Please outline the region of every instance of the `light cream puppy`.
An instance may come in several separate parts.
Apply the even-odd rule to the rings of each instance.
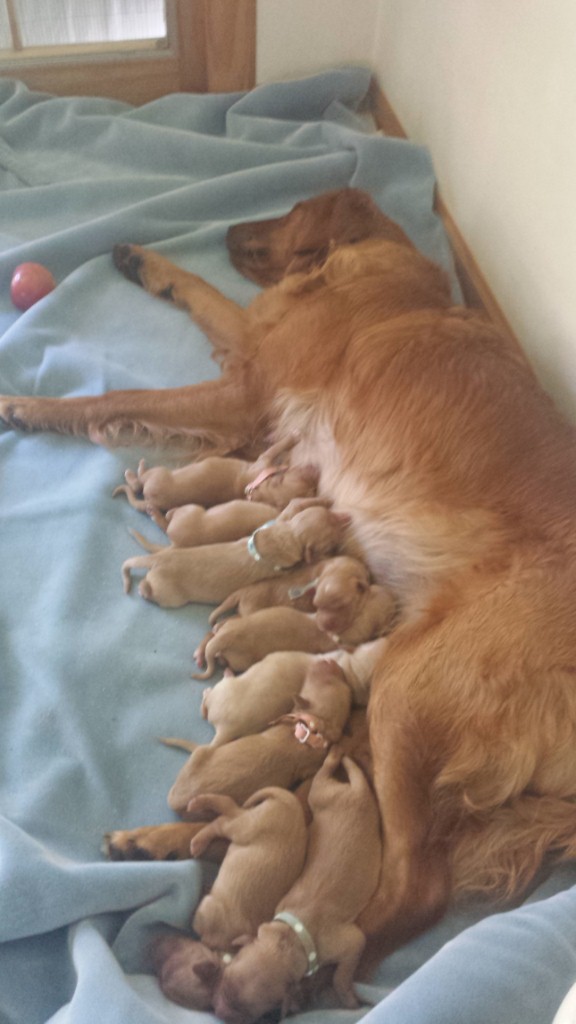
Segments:
[[[197,504],[189,504],[170,509],[165,514],[154,509],[149,510],[150,517],[167,535],[172,544],[178,547],[191,547],[233,541],[247,536],[267,522],[275,518],[277,511],[274,506],[260,502],[238,499],[206,508]]]
[[[354,651],[334,650],[326,656],[294,651],[272,652],[240,675],[234,675],[229,669],[218,683],[204,690],[201,705],[202,714],[216,730],[211,745],[218,746],[243,736],[261,732],[273,721],[290,710],[296,696],[302,689],[307,673],[313,663],[326,657],[338,664],[351,691],[353,705],[366,708],[370,692],[370,685],[375,666],[385,649],[386,638],[359,645]]]
[[[310,666],[317,656],[297,651],[276,651],[269,654],[240,675],[234,675],[228,669],[223,679],[213,687],[204,690],[201,707],[203,716],[215,727],[215,735],[211,745],[216,746],[244,736],[262,731],[274,720],[291,710],[296,696],[300,691]]]
[[[123,563],[122,572],[125,593],[130,591],[132,570],[146,569],[146,575],[139,585],[140,596],[165,607],[176,607],[192,602],[219,603],[233,590],[252,582],[274,575],[301,562],[311,562],[335,550],[342,541],[346,529],[350,522],[350,516],[333,512],[320,505],[303,510],[288,521],[276,521],[266,528],[261,528],[249,539],[192,548],[161,547],[150,545],[140,537],[140,542],[151,550],[149,554],[129,558]]]
[[[254,498],[281,508],[293,497],[314,495],[318,480],[318,469],[310,465],[290,468],[286,465],[278,465],[278,460],[294,446],[296,439],[292,437],[274,444],[254,462],[228,457],[211,456],[173,470],[160,466],[147,469],[144,460],[140,461],[137,473],[127,470],[125,474],[127,488],[125,492],[130,501],[130,493],[147,504],[163,510],[190,503],[199,504],[206,507],[245,497]]]
[[[225,967],[214,994],[214,1009],[217,1017],[228,1024],[250,1024],[275,1007],[281,1007],[284,1014],[292,1008],[294,996],[302,979],[325,966],[334,966],[333,987],[342,1006],[353,1009],[359,1005],[353,989],[353,980],[366,940],[355,922],[372,897],[378,885],[382,847],[378,806],[364,774],[356,763],[334,748],[313,780],[308,798],[313,817],[309,832],[309,844],[304,870],[287,894],[279,902],[273,920],[260,926],[256,940],[249,939],[231,963]]]

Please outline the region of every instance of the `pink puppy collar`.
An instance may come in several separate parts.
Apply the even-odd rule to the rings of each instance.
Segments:
[[[254,493],[261,484],[273,476],[282,474],[287,470],[288,466],[280,466],[278,467],[269,467],[261,471],[252,482],[247,485],[244,490],[244,493],[247,500],[252,500]]]

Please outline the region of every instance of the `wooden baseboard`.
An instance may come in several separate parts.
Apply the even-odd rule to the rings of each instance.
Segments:
[[[456,269],[466,304],[471,307],[482,309],[517,348],[522,348],[499,304],[493,294],[473,254],[467,244],[437,188],[435,207],[442,220],[453,251]],[[378,128],[386,135],[398,138],[409,138],[390,103],[374,76],[370,90],[370,108]]]

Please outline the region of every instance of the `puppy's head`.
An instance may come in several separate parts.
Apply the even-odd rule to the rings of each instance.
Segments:
[[[223,972],[214,992],[214,1011],[217,1017],[227,1024],[252,1024],[269,1011],[281,1006],[283,1015],[300,1008],[297,1000],[298,980],[306,971],[306,962],[302,963],[302,953],[298,949],[298,941],[287,928],[274,922],[262,925],[255,940],[246,943]]]
[[[368,569],[359,560],[345,556],[341,556],[330,560],[323,568],[320,574],[316,589],[313,603],[316,610],[316,621],[319,628],[330,634],[338,636],[349,628],[358,614],[369,590],[370,580]]]
[[[340,739],[351,709],[352,694],[343,671],[335,660],[323,658],[312,662],[307,672],[301,689],[295,701],[295,707],[311,713],[319,720],[323,737],[330,743],[336,742]]]
[[[293,499],[302,498],[307,498],[315,496],[319,478],[319,471],[317,467],[309,464],[289,468],[280,473],[271,476],[260,484],[256,493],[256,499],[270,504],[281,509],[285,508]]]
[[[328,254],[340,245],[349,245],[371,238],[379,238],[410,246],[411,242],[401,228],[382,212],[366,192],[351,187],[328,192],[299,203],[285,216],[264,221],[247,223],[233,226],[228,230],[227,241],[231,263],[246,277],[263,286],[273,285],[289,274],[305,272],[323,264]]]
[[[343,540],[345,532],[351,522],[351,516],[345,513],[338,513],[321,506],[315,506],[301,511],[290,520],[293,534],[304,548],[304,558],[307,563],[312,563],[325,555],[333,553],[339,546]]]
[[[202,943],[184,935],[173,934],[163,937],[156,942],[151,952],[153,964],[163,993],[170,1000],[184,1007],[199,1010],[208,1010],[212,1008],[214,990],[222,972],[222,964],[219,956]]]

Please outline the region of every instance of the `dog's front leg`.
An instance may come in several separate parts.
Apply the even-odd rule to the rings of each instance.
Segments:
[[[205,827],[206,821],[191,823],[183,823],[179,822],[133,829],[112,831],[104,836],[103,850],[109,859],[115,861],[179,860],[190,859],[190,842]],[[220,864],[229,844],[223,841],[213,843],[203,856]]]
[[[246,357],[248,340],[247,317],[245,310],[224,296],[200,277],[180,268],[156,252],[136,245],[120,244],[113,249],[114,264],[129,280],[140,285],[151,294],[175,305],[186,312],[202,330],[214,347],[216,357],[222,360],[228,354]]]

